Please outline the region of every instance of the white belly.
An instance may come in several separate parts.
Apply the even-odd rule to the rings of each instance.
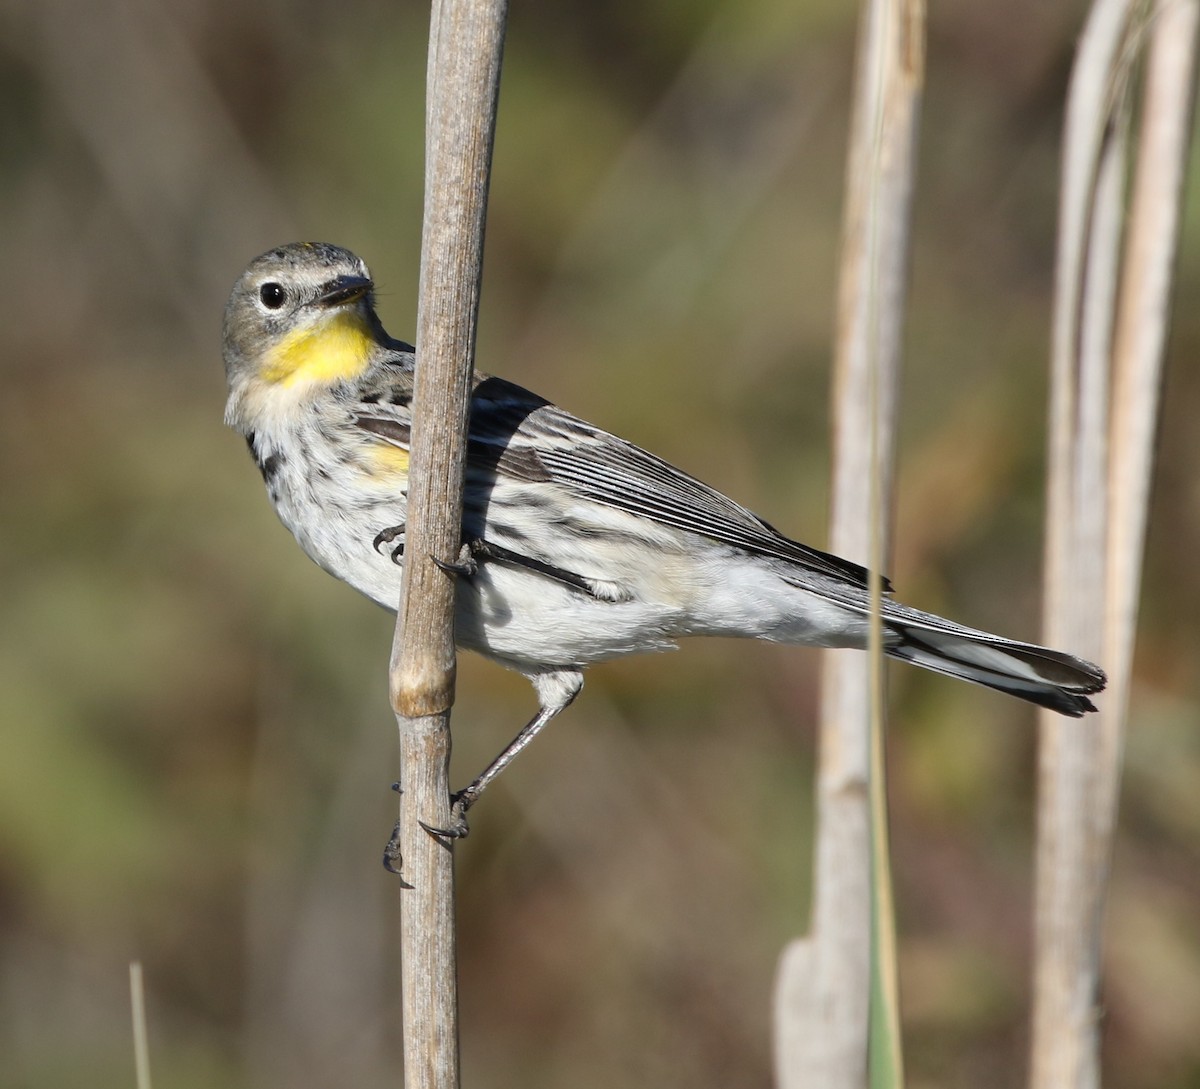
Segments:
[[[530,673],[546,667],[573,667],[632,654],[672,649],[679,637],[694,635],[737,636],[816,646],[862,646],[867,638],[863,619],[820,596],[784,583],[772,565],[697,537],[688,549],[660,551],[651,569],[635,561],[644,557],[610,555],[608,565],[625,600],[605,600],[531,570],[502,561],[484,559],[473,576],[459,578],[455,637],[458,644]],[[374,535],[388,520],[373,511],[371,525],[350,533],[331,531],[329,503],[323,505],[319,517],[301,518],[294,502],[310,498],[293,496],[276,508],[312,560],[393,612],[398,605],[402,567],[390,557],[390,543],[373,548]],[[398,524],[405,517],[403,507],[390,513]],[[360,513],[344,511],[356,521]]]

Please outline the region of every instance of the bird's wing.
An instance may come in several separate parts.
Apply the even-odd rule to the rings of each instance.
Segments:
[[[595,427],[514,384],[480,374],[472,397],[468,467],[472,475],[494,473],[502,483],[505,478],[530,484],[543,483],[557,485],[575,496],[760,555],[784,560],[806,570],[863,588],[868,581],[865,567],[790,540],[741,505],[650,452]],[[390,411],[386,403],[363,404],[356,419],[360,427],[387,441],[407,447],[409,415]]]

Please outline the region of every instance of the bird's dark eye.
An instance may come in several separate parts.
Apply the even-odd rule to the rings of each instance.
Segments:
[[[267,282],[260,287],[260,298],[264,306],[271,310],[278,309],[285,303],[285,289],[277,282]]]

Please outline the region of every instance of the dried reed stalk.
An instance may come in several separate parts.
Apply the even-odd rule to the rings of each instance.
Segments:
[[[1130,70],[1147,26],[1133,0],[1097,0],[1091,11],[1073,72],[1066,124],[1053,349],[1047,552],[1046,641],[1104,662],[1110,672],[1111,690],[1100,702],[1099,722],[1043,715],[1041,727],[1031,1086],[1035,1089],[1090,1089],[1099,1085],[1099,999],[1103,913],[1115,825],[1156,419],[1193,90],[1198,0],[1167,0],[1148,23],[1152,37],[1140,120],[1133,194],[1122,238]]]
[[[454,699],[453,579],[433,562],[454,562],[460,545],[466,435],[482,262],[484,224],[506,13],[506,0],[435,0],[432,13],[427,90],[426,189],[404,573],[390,672],[390,691],[400,731],[402,789],[398,835],[406,886],[400,899],[405,1089],[454,1089],[459,1085],[453,855],[451,840],[429,834],[419,822],[441,829],[449,826],[450,709]]]
[[[913,182],[917,114],[924,72],[924,10],[922,0],[868,0],[862,11],[854,111],[848,161],[835,367],[832,549],[880,572],[887,554],[897,377],[908,262],[909,208]],[[826,656],[820,742],[812,935],[792,943],[781,958],[776,986],[775,1025],[777,1082],[783,1088],[819,1085],[824,1089],[856,1089],[867,1081],[872,951],[890,953],[890,886],[885,867],[872,872],[872,811],[868,796],[874,730],[882,729],[880,644],[877,624],[868,658],[836,652]],[[895,961],[882,967],[887,1017],[895,1029]],[[899,1036],[892,1031],[889,1058],[899,1078]],[[873,911],[881,941],[872,941]],[[876,821],[875,840],[887,829]]]

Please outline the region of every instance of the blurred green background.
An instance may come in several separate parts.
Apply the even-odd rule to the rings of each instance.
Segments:
[[[348,244],[372,264],[388,329],[412,335],[420,229],[426,6],[366,1],[11,0],[0,8],[2,286],[0,748],[0,1084],[24,1088],[132,1085],[126,963],[145,962],[155,1079],[172,1087],[381,1086],[398,1084],[397,884],[378,864],[394,815],[396,744],[384,684],[391,618],[313,568],[275,520],[242,442],[222,427],[221,312],[231,281],[258,251],[300,237]],[[829,353],[855,13],[851,3],[711,0],[609,3],[528,0],[511,11],[489,224],[478,361],[665,455],[817,546],[826,539]],[[583,697],[486,797],[459,852],[464,1080],[468,1086],[767,1086],[774,959],[807,922],[817,653],[716,641],[592,670]],[[932,6],[907,342],[894,580],[905,600],[1016,637],[1038,634],[1046,369],[1061,105],[1083,4],[949,0]],[[912,1087],[1023,1085],[1029,985],[1034,714],[1013,700],[899,667],[892,672],[891,775],[905,1035]],[[1200,699],[1199,437],[1200,227],[1193,169],[1180,267],[1108,933],[1103,1058],[1114,1086],[1200,1087]],[[469,779],[535,708],[523,680],[469,657],[461,663],[454,780]]]

